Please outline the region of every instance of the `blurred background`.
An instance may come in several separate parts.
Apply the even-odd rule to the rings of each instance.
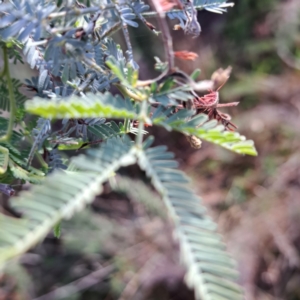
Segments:
[[[156,144],[165,144],[175,153],[181,167],[193,180],[193,187],[202,198],[212,217],[217,222],[232,255],[236,258],[241,275],[241,283],[245,288],[247,300],[300,299],[300,86],[300,0],[237,0],[234,7],[229,9],[228,14],[220,15],[202,11],[197,14],[202,28],[202,34],[195,40],[179,31],[172,31],[175,51],[185,50],[196,52],[199,56],[194,62],[178,61],[177,65],[189,74],[196,68],[202,69],[199,79],[208,79],[217,68],[233,67],[232,75],[220,92],[221,103],[240,101],[239,106],[227,109],[240,133],[254,140],[259,153],[258,157],[242,157],[204,142],[200,150],[192,149],[184,136],[154,128],[148,130],[157,136]],[[136,186],[136,191],[126,196],[122,193],[107,186],[103,194],[96,199],[91,208],[62,224],[61,239],[56,239],[51,233],[44,242],[22,257],[20,264],[12,263],[0,282],[0,299],[34,299],[39,300],[62,299],[75,300],[114,299],[193,300],[193,293],[183,284],[184,270],[180,265],[178,249],[172,238],[172,230],[162,212],[162,219],[157,217],[157,212],[163,211],[155,201],[156,195],[143,190],[144,175],[135,167],[129,170],[135,181],[122,180],[123,190]],[[163,60],[160,40],[141,26],[130,32],[135,52],[135,58],[140,65],[140,77],[144,79],[153,77],[154,56],[158,56]],[[137,195],[149,195],[145,202],[151,206],[149,211],[131,201]],[[120,43],[124,46],[121,35]]]

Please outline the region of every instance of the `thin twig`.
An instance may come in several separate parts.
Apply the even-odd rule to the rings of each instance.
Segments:
[[[159,27],[161,31],[164,48],[167,61],[167,69],[160,75],[157,78],[149,80],[143,81],[139,81],[137,82],[137,86],[146,86],[158,81],[159,81],[171,72],[173,72],[175,67],[174,60],[173,44],[169,29],[165,19],[165,13],[163,9],[158,0],[152,0],[153,5],[158,15],[158,19]]]
[[[162,34],[162,38],[164,46],[169,70],[173,71],[175,65],[174,64],[174,56],[172,39],[165,17],[165,13],[159,1],[160,0],[152,0],[153,5],[158,14],[158,21],[160,29]]]
[[[133,51],[132,46],[130,42],[129,32],[128,31],[128,27],[126,23],[123,23],[122,25],[122,29],[126,44],[127,48],[127,52],[129,60],[133,62],[134,58],[133,60]]]

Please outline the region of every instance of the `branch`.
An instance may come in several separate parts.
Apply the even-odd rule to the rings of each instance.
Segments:
[[[172,39],[170,33],[168,26],[165,19],[165,13],[159,1],[160,0],[152,0],[153,5],[158,14],[158,21],[162,34],[163,44],[164,42],[165,53],[167,58],[168,66],[169,70],[173,71],[174,67],[174,56]]]
[[[168,67],[167,68],[161,75],[154,79],[150,80],[143,81],[139,81],[137,82],[137,86],[146,86],[151,84],[160,80],[164,77],[169,73],[174,71],[175,68],[174,59],[173,45],[172,40],[168,26],[165,19],[165,13],[161,5],[158,0],[152,0],[153,5],[158,15],[158,21],[162,36],[167,62]]]

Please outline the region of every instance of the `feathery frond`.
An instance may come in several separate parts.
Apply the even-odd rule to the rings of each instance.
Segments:
[[[7,82],[4,79],[0,78],[0,109],[6,111],[10,111],[10,106],[8,94]],[[23,85],[22,84],[19,80],[15,79],[12,79],[13,86],[15,99],[18,106],[19,107],[23,106],[25,101],[26,101],[26,97],[19,92],[19,88]]]
[[[89,132],[96,136],[98,138],[102,138],[100,139],[105,140],[112,137],[119,136],[122,134],[127,133],[123,131],[122,124],[119,124],[122,126],[118,126],[114,121],[110,121],[112,122],[109,122],[102,124],[91,126],[88,128]]]
[[[23,138],[22,132],[18,132],[13,130],[12,136],[10,142],[0,142],[0,149],[2,149],[1,161],[3,173],[0,172],[1,175],[6,173],[6,183],[8,179],[9,183],[15,178],[24,180],[33,183],[40,183],[43,179],[45,174],[37,169],[31,167],[27,167],[27,161],[29,149],[23,147],[23,151],[18,151]],[[0,134],[4,128],[6,128],[8,124],[7,120],[3,118],[0,118]]]
[[[44,173],[31,167],[29,168],[31,169],[27,170],[13,161],[14,160],[10,159],[8,165],[9,163],[9,168],[15,178],[30,182],[31,183],[41,183],[44,179]]]
[[[255,148],[252,140],[248,140],[243,136],[236,132],[226,131],[224,125],[218,125],[218,121],[214,120],[208,121],[208,116],[204,114],[200,114],[190,119],[189,119],[195,112],[191,110],[179,110],[176,114],[169,115],[173,108],[165,109],[163,107],[159,107],[154,113],[152,117],[154,124],[162,126],[169,130],[175,130],[187,135],[192,135],[207,141],[221,146],[229,150],[240,154],[244,154],[256,156],[257,152]]]
[[[173,160],[173,154],[166,151],[166,147],[148,148],[151,143],[149,138],[141,147],[146,125],[157,125],[211,142],[241,154],[257,155],[253,143],[237,133],[228,132],[214,121],[208,121],[207,115],[193,116],[194,112],[182,107],[189,107],[197,92],[208,89],[206,84],[196,83],[193,78],[173,66],[173,58],[162,63],[158,58],[156,66],[162,73],[157,79],[139,81],[138,65],[135,61],[128,26],[139,27],[138,19],[155,33],[155,27],[145,19],[158,13],[146,11],[150,8],[141,0],[99,2],[91,0],[87,6],[81,1],[0,0],[0,45],[3,49],[5,65],[0,75],[0,109],[11,110],[9,122],[0,117],[0,132],[3,137],[0,147],[0,191],[10,196],[15,192],[9,184],[16,179],[40,184],[10,199],[11,206],[23,216],[17,219],[0,214],[0,266],[8,260],[25,252],[45,237],[50,230],[64,218],[70,218],[74,213],[83,209],[102,190],[102,186],[119,168],[137,162],[151,179],[154,186],[161,195],[176,228],[176,233],[181,249],[182,258],[188,270],[186,281],[196,292],[197,298],[204,300],[242,300],[242,293],[235,281],[234,263],[225,251],[225,247],[216,231],[216,226],[208,216],[199,199],[188,187],[189,180],[177,168],[177,162]],[[165,13],[169,18],[178,19],[184,32],[196,36],[200,34],[201,28],[197,18],[197,10],[203,9],[220,14],[233,4],[223,0],[181,0],[177,3],[182,10],[177,9]],[[22,58],[16,50],[21,48],[30,67],[38,70],[40,76],[25,80],[27,88],[36,92],[36,97],[24,104],[24,97],[18,93],[20,82],[12,80],[8,69],[9,55],[16,60]],[[130,198],[145,205],[148,210],[158,214],[166,212],[159,207],[157,195],[140,182],[123,179],[113,187],[127,193]],[[65,163],[59,153],[61,149],[80,149],[86,146],[92,146],[85,155],[80,155]],[[126,54],[109,36],[117,30],[122,30],[127,48]],[[40,116],[35,128],[24,121],[25,111]],[[43,147],[44,155],[36,154],[42,169],[47,175],[31,166],[34,155]],[[53,132],[51,125],[52,119],[63,119],[58,128]],[[167,40],[166,57],[173,56],[171,40]],[[123,97],[109,93],[112,84],[120,90]],[[128,137],[129,133],[137,134],[136,145]],[[169,30],[161,24],[159,29],[163,33]],[[14,128],[16,123],[22,127],[18,133]],[[28,132],[32,129],[33,142],[28,137]],[[158,108],[153,111],[147,110],[147,105]],[[121,119],[119,124],[110,119]],[[27,150],[28,139],[32,147]],[[100,147],[93,148],[100,142]]]
[[[52,172],[57,169],[61,169],[63,170],[67,169],[67,167],[63,162],[62,158],[58,150],[56,149],[52,149],[49,153],[49,161],[48,159],[49,172]]]
[[[99,149],[93,149],[89,151],[87,156],[82,155],[73,159],[73,164],[81,171],[75,172],[57,170],[52,173],[46,178],[42,185],[35,186],[29,191],[21,192],[19,196],[11,199],[11,203],[13,208],[22,213],[22,219],[17,219],[6,216],[0,214],[0,233],[1,237],[0,250],[0,264],[2,264],[7,260],[23,253],[32,247],[46,236],[49,231],[63,218],[69,218],[76,212],[81,210],[84,206],[92,201],[97,194],[101,192],[102,188],[101,184],[107,180],[118,168],[134,163],[135,159],[133,148],[128,140],[114,138],[110,140]]]
[[[39,0],[31,0],[27,1],[12,1],[12,3],[4,3],[0,4],[0,14],[1,18],[0,27],[1,28],[0,35],[4,41],[11,37],[17,37],[19,41],[25,41],[28,39],[29,35],[33,34],[34,40],[39,40],[41,35],[42,27],[43,23],[42,20],[48,17],[50,13],[56,9],[56,5],[52,3],[45,3],[42,6]]]
[[[132,103],[127,99],[122,99],[119,95],[114,96],[108,92],[105,93],[89,94],[84,97],[73,96],[69,98],[65,99],[49,101],[41,98],[35,98],[25,103],[25,107],[28,112],[39,115],[45,118],[97,118],[101,117],[112,118],[123,118],[134,119],[138,117]]]
[[[166,151],[165,145],[152,148],[145,149],[137,151],[138,163],[152,181],[152,183],[162,196],[169,214],[175,225],[175,233],[180,246],[181,258],[187,269],[186,281],[189,286],[195,290],[197,299],[208,300],[216,300],[220,299],[229,300],[243,300],[243,295],[240,287],[236,282],[238,274],[235,270],[235,263],[226,251],[226,248],[220,237],[216,231],[216,224],[207,215],[207,213],[200,200],[190,189],[187,184],[188,180],[182,172],[177,170],[178,164],[173,158],[173,154]]]

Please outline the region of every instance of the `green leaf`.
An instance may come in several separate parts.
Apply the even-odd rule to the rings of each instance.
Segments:
[[[162,93],[165,92],[169,90],[174,86],[174,82],[173,78],[169,77],[171,78],[169,78],[165,81],[160,89],[161,94]]]
[[[9,163],[9,168],[15,178],[21,179],[32,183],[41,183],[44,179],[44,174],[41,172],[37,170],[39,172],[31,172],[24,169],[13,161],[12,159],[9,159],[8,165]]]
[[[0,109],[7,111],[10,111],[9,92],[8,94],[7,81],[2,78],[0,78]],[[19,89],[22,85],[22,83],[18,80],[13,78],[12,80],[14,96],[16,101],[17,106],[20,110],[22,108],[27,98],[22,94],[20,93]]]
[[[17,219],[1,214],[0,215],[0,234],[1,238],[0,249],[0,264],[4,263],[8,260],[25,252],[45,237],[51,229],[55,227],[63,218],[70,218],[74,213],[83,209],[85,205],[93,201],[94,197],[102,191],[102,185],[118,168],[135,163],[135,149],[131,147],[131,142],[126,138],[112,138],[100,148],[87,150],[87,155],[81,155],[73,159],[72,163],[77,172],[63,171],[59,170],[55,171],[45,178],[42,184],[33,186],[31,190],[21,192],[18,197],[12,197],[9,201],[15,210],[21,212],[23,219]]]
[[[60,238],[61,234],[61,224],[60,222],[58,223],[54,226],[53,233],[56,238]]]
[[[201,72],[201,70],[199,69],[195,69],[197,70],[193,70],[195,71],[190,75],[191,79],[196,80],[200,74]]]
[[[104,94],[100,93],[96,94],[89,93],[84,97],[72,96],[69,98],[49,101],[45,99],[37,97],[25,103],[25,107],[28,112],[47,118],[54,118],[58,119],[67,118],[96,118],[100,117],[115,118],[121,118],[136,119],[137,115],[135,110],[129,99],[122,99],[119,95],[114,96],[107,92]]]
[[[64,144],[60,144],[59,143],[58,150],[63,150],[67,151],[72,150],[77,150],[82,147],[87,143],[85,142],[81,139],[77,139],[77,140],[72,141],[72,143]]]
[[[108,122],[103,124],[90,126],[88,127],[88,131],[95,135],[97,137],[103,139],[101,140],[105,140],[109,138],[123,134],[124,132],[121,127],[119,127],[116,123],[112,121],[113,122]]]
[[[156,92],[157,88],[157,83],[155,82],[153,82],[150,87],[150,92],[152,93]]]
[[[124,72],[124,68],[120,65],[119,64],[115,57],[111,56],[110,55],[106,61],[106,64],[111,70],[120,80],[123,83],[127,85],[129,85],[129,83]]]
[[[171,87],[172,81],[167,80],[163,86],[161,91],[159,92],[153,93],[152,98],[155,101],[159,102],[163,105],[175,105],[178,103],[175,101],[185,101],[193,99],[194,97],[190,92],[190,87],[177,87],[173,89],[171,89]]]
[[[153,115],[153,124],[165,127],[168,131],[171,129],[188,135],[192,135],[203,140],[219,145],[231,151],[241,154],[245,154],[253,156],[257,155],[253,140],[248,140],[243,136],[236,132],[226,131],[224,125],[219,125],[217,121],[215,120],[208,121],[208,116],[204,114],[197,115],[188,121],[186,121],[190,115],[194,113],[193,111],[183,109],[168,117],[169,111],[159,107]]]
[[[128,63],[127,66],[127,80],[130,86],[135,87],[138,79],[138,70],[134,69],[131,64]]]
[[[151,180],[153,185],[162,196],[168,212],[175,226],[175,236],[179,243],[181,256],[181,260],[187,268],[186,281],[189,287],[195,290],[196,298],[200,300],[216,300],[220,299],[225,300],[244,300],[242,288],[237,284],[238,273],[235,269],[236,265],[234,261],[226,251],[226,247],[216,230],[217,226],[210,218],[207,214],[205,207],[201,204],[201,200],[192,192],[187,184],[188,180],[183,172],[177,170],[177,163],[169,158],[174,155],[166,151],[165,145],[145,150],[141,149],[137,151],[139,165],[146,173]]]
[[[62,78],[61,76],[62,81],[64,84],[68,81],[69,77],[70,67],[68,63],[67,62],[64,66],[64,67],[62,74]]]
[[[143,149],[147,149],[148,148],[152,145],[154,141],[154,137],[153,136],[149,136],[143,143]]]

